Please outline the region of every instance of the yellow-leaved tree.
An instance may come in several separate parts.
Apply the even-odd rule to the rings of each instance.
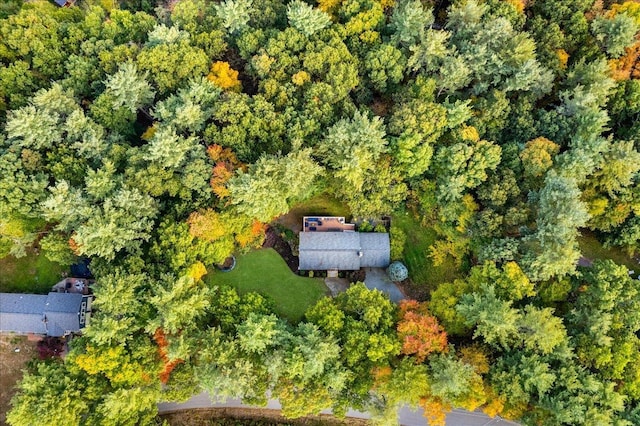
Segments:
[[[241,83],[238,78],[239,72],[230,67],[229,63],[221,61],[217,61],[212,64],[210,71],[207,77],[209,80],[222,89],[226,90],[237,91],[241,91]]]

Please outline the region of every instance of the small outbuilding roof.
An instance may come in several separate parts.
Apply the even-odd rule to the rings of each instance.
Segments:
[[[298,235],[300,239],[299,252],[299,270],[357,270],[363,267],[388,267],[390,256],[389,234],[385,233],[332,232],[302,232]]]

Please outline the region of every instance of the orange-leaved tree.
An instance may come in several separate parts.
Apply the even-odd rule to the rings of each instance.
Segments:
[[[400,319],[397,326],[398,336],[402,345],[402,353],[406,355],[414,355],[418,363],[422,362],[432,353],[447,351],[447,334],[439,324],[436,318],[429,313],[425,303],[421,303],[414,300],[405,300],[400,303]]]
[[[166,336],[162,328],[157,328],[155,332],[153,337],[158,347],[159,354],[161,359],[163,363],[163,368],[160,374],[160,380],[163,384],[167,383],[171,373],[175,367],[179,364],[183,362],[183,360],[179,359],[170,360],[169,358],[167,349],[169,345],[169,343],[166,338]]]
[[[244,169],[246,166],[239,161],[234,153],[231,149],[222,147],[221,145],[213,144],[206,149],[209,156],[215,163],[215,165],[212,171],[212,176],[210,182],[212,189],[217,196],[222,199],[229,195],[229,191],[226,184],[233,176],[235,170],[239,168]]]

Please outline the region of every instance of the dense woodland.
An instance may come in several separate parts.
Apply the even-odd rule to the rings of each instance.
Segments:
[[[98,283],[92,323],[64,360],[38,363],[25,375],[8,417],[10,425],[153,425],[159,401],[181,401],[203,390],[260,405],[269,394],[280,399],[285,415],[296,418],[329,407],[339,414],[352,407],[373,412],[382,424],[393,424],[397,407],[405,403],[423,407],[431,425],[442,424],[447,409],[461,407],[536,425],[639,425],[640,421],[640,282],[610,260],[597,260],[592,267],[578,268],[578,234],[589,229],[604,245],[640,255],[640,2],[603,0],[321,0],[317,3],[298,0],[174,0],[80,1],[76,7],[60,8],[43,1],[25,3],[14,0],[0,6],[0,256],[20,256],[35,246],[53,261],[68,265],[80,256],[88,256]],[[436,263],[452,258],[463,278],[437,285],[426,300],[395,304],[357,284],[338,297],[321,299],[296,325],[272,314],[273,301],[256,294],[239,295],[233,288],[205,284],[203,276],[228,256],[261,246],[265,225],[298,203],[323,193],[342,201],[357,219],[407,213],[439,235],[427,255]],[[391,226],[394,257],[401,260],[404,234]]]

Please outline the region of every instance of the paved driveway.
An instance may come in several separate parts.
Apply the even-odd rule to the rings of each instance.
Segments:
[[[254,408],[261,408],[278,410],[282,407],[277,400],[269,400],[266,407],[254,407],[242,404],[240,400],[235,399],[231,399],[224,402],[219,402],[213,403],[206,391],[195,396],[183,403],[164,403],[158,404],[158,409],[160,413],[170,412],[179,410],[203,408],[245,407]],[[472,412],[456,409],[447,414],[446,421],[446,426],[520,426],[516,423],[507,421],[497,417],[492,419],[481,412]],[[402,406],[398,413],[399,424],[406,426],[429,426],[426,420],[422,415],[422,410],[413,410],[407,406]],[[354,410],[349,410],[346,415],[350,417],[367,419],[371,416],[367,413]],[[331,410],[324,410],[322,414],[331,414]]]
[[[406,298],[400,290],[389,278],[384,269],[380,268],[365,268],[366,276],[364,282],[367,288],[372,289],[377,289],[386,294],[393,302],[397,303]]]

